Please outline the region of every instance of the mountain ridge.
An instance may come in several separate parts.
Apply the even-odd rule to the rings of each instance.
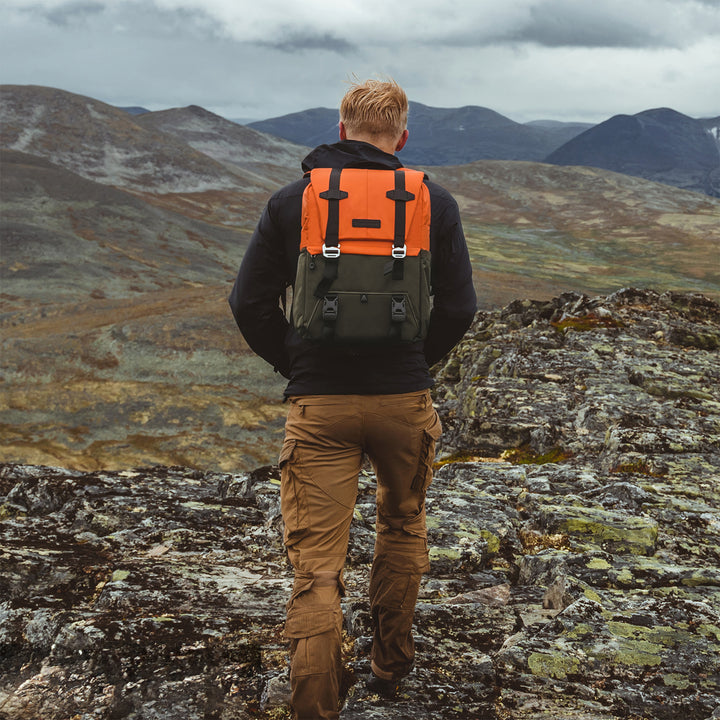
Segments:
[[[541,124],[520,124],[488,108],[470,105],[457,108],[437,108],[411,101],[409,105],[408,126],[412,139],[402,152],[402,159],[409,164],[434,165],[452,165],[483,159],[507,159],[540,160],[553,149],[586,128],[588,124],[556,122],[551,128]],[[249,123],[249,127],[305,145],[313,146],[337,141],[338,135],[338,111],[332,109],[319,107],[278,117]]]

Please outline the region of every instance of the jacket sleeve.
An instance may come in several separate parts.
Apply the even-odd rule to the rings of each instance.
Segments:
[[[433,308],[431,313],[429,329],[424,348],[425,356],[430,367],[438,362],[458,343],[472,323],[477,307],[477,300],[473,282],[472,268],[457,203],[448,192],[440,189],[434,193],[432,212],[436,213],[431,232]]]
[[[249,347],[285,377],[289,377],[289,361],[285,346],[285,338],[289,325],[282,307],[288,282],[284,270],[286,266],[283,235],[274,217],[272,198],[263,212],[246,251],[229,298],[229,303],[237,324]]]

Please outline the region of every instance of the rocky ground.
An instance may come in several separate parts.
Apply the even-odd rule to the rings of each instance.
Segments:
[[[475,720],[709,720],[720,715],[720,306],[700,296],[628,290],[597,299],[568,294],[547,302],[516,302],[502,310],[480,314],[467,338],[437,371],[436,401],[446,429],[435,478],[427,499],[432,568],[424,580],[417,612],[418,659],[398,699],[392,703],[366,691],[370,627],[366,591],[374,525],[373,476],[362,473],[347,569],[344,720],[467,718]],[[285,644],[281,637],[284,604],[292,577],[282,552],[278,471],[273,466],[238,474],[165,467],[87,473],[40,466],[0,465],[0,718],[4,720],[164,720],[288,718]]]

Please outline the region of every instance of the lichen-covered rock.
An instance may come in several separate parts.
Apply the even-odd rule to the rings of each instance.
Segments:
[[[472,452],[495,457],[511,448],[521,448],[536,457],[554,451],[578,457],[601,455],[608,470],[643,465],[645,454],[660,455],[667,461],[679,453],[701,453],[720,447],[720,361],[720,305],[698,295],[662,294],[628,289],[607,297],[590,298],[570,293],[548,302],[517,301],[501,311],[480,313],[470,333],[438,371],[437,400],[445,420],[444,446],[447,452]]]
[[[720,320],[719,307],[702,298],[628,290],[604,299],[567,295],[548,303],[518,302],[499,312],[480,315],[471,333],[440,369],[436,397],[446,431],[427,505],[431,571],[423,578],[416,616],[417,664],[393,702],[367,691],[371,624],[366,592],[375,530],[374,478],[369,469],[362,471],[346,570],[343,720],[449,719],[492,720],[705,720],[720,717]],[[282,627],[291,574],[282,546],[278,469],[272,466],[239,475],[160,467],[83,474],[56,468],[0,465],[0,720],[165,720],[289,718],[287,659]]]

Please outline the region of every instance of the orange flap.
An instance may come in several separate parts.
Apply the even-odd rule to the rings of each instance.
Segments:
[[[391,255],[395,232],[396,202],[387,197],[387,193],[395,189],[395,174],[393,170],[378,170],[348,168],[341,170],[340,190],[348,195],[339,201],[338,234],[342,253],[376,255]],[[311,254],[320,254],[325,243],[329,209],[329,201],[319,196],[329,188],[331,168],[320,168],[311,171],[311,180],[303,196],[303,221],[301,239],[301,249],[306,247]],[[421,249],[429,250],[430,204],[428,188],[423,182],[424,174],[419,171],[405,169],[405,187],[416,197],[404,203],[406,216],[405,231],[405,242],[408,255],[417,255]]]

